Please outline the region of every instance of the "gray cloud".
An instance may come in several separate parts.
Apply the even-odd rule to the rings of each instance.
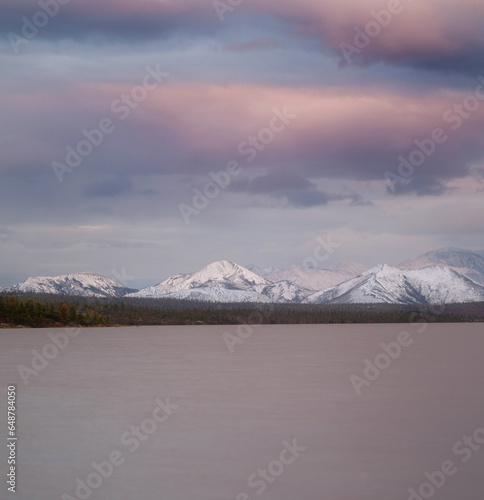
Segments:
[[[352,200],[350,204],[353,206],[361,206],[359,207],[368,206],[374,206],[374,203],[368,200],[365,200],[361,195],[355,194],[354,193]]]
[[[258,50],[265,50],[269,49],[280,48],[280,44],[275,40],[271,38],[262,38],[246,42],[231,44],[225,46],[225,50],[237,52],[251,51]]]
[[[64,5],[60,5],[59,13],[51,19],[45,27],[38,29],[37,37],[49,39],[73,39],[83,42],[87,39],[107,40],[113,39],[120,41],[127,39],[145,41],[151,39],[165,38],[178,32],[186,32],[191,34],[213,32],[218,24],[218,19],[213,10],[209,9],[202,5],[193,5],[189,7],[177,6],[173,9],[167,9],[163,2],[151,2],[143,0],[132,6],[121,5],[110,0],[100,0],[99,2],[78,4],[74,2]],[[7,34],[12,32],[22,36],[22,30],[25,24],[24,17],[31,23],[36,14],[43,11],[37,3],[24,0],[18,1],[2,6],[2,15],[0,19],[0,32]]]
[[[414,194],[418,196],[439,196],[449,192],[450,189],[445,183],[438,179],[426,177],[418,176],[411,179],[399,181],[394,184],[394,192],[387,186],[387,193],[393,192],[397,196],[409,195]]]
[[[107,181],[96,182],[89,185],[84,189],[84,196],[87,198],[109,198],[121,195],[129,194],[133,192],[133,183],[127,179],[112,179]]]
[[[232,182],[228,189],[234,192],[244,192],[252,194],[259,194],[276,193],[291,190],[296,190],[298,191],[308,189],[315,188],[314,184],[302,176],[294,172],[286,170],[280,171],[273,171],[267,174],[258,176],[253,179],[245,178]]]
[[[330,193],[320,190],[316,184],[310,181],[299,174],[286,170],[281,171],[273,171],[267,174],[256,177],[252,179],[246,178],[235,181],[230,185],[228,189],[233,192],[243,193],[255,195],[265,195],[282,201],[290,207],[299,208],[306,208],[326,205],[332,201],[351,200],[351,204],[356,204],[361,205],[370,203],[363,203],[361,197],[355,194],[340,194]]]

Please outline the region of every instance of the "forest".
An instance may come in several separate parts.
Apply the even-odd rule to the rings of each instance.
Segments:
[[[416,306],[380,304],[372,305],[246,304],[218,304],[168,299],[96,298],[26,293],[0,294],[0,328],[29,327],[37,328],[70,326],[93,327],[157,325],[216,325],[239,324],[333,324],[366,323],[451,322],[484,321],[484,304],[480,303],[439,306]]]

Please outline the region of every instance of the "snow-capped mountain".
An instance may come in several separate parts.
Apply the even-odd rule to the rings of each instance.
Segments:
[[[293,283],[285,282],[275,284],[242,266],[229,261],[224,260],[210,264],[198,272],[174,275],[154,287],[149,287],[127,296],[132,297],[157,298],[176,298],[188,300],[200,300],[212,302],[280,302],[299,301],[310,293],[309,289],[305,291]]]
[[[241,266],[227,260],[223,260],[212,263],[197,272],[186,274],[176,274],[155,286],[168,292],[175,292],[189,289],[213,286],[220,287],[224,287],[228,289],[251,290],[257,285],[267,285],[271,283],[257,274]]]
[[[365,266],[354,263],[341,263],[329,269],[313,269],[295,266],[287,269],[278,269],[264,275],[265,279],[273,282],[288,281],[302,288],[317,291],[323,290],[339,284],[359,274],[365,270]]]
[[[15,285],[4,290],[8,292],[13,292],[17,291],[67,295],[71,295],[91,297],[121,297],[135,290],[123,286],[113,280],[100,275],[89,272],[82,272],[54,277],[30,277],[22,283]]]
[[[360,275],[330,289],[315,293],[305,299],[304,302],[313,304],[370,303],[411,304],[436,304],[484,301],[484,288],[466,277],[449,268],[438,266],[432,266],[421,269],[411,270],[403,270],[385,265],[379,265],[368,270]]]
[[[249,302],[254,303],[298,303],[321,304],[360,303],[421,304],[437,304],[459,302],[484,302],[484,258],[477,253],[458,249],[442,249],[422,255],[416,259],[406,261],[396,268],[381,264],[363,272],[364,267],[353,263],[339,264],[329,269],[309,269],[295,267],[288,269],[265,268],[259,270],[264,276],[254,272],[255,266],[251,270],[227,260],[217,261],[196,272],[174,275],[156,285],[139,290],[129,289],[106,277],[92,273],[78,273],[54,277],[32,277],[22,283],[0,291],[7,292],[19,291],[103,297],[163,298],[221,303]]]
[[[426,253],[421,255],[415,259],[407,260],[402,263],[397,267],[401,269],[421,269],[433,265],[446,266],[469,278],[479,284],[484,285],[484,257],[480,253],[456,248],[444,248],[438,250]]]

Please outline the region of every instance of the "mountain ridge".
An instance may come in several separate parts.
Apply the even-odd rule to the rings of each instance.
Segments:
[[[484,252],[480,253],[452,247],[445,247],[440,249],[425,253],[420,255],[414,259],[409,259],[396,266],[402,269],[421,269],[430,265],[444,265],[480,284],[484,286]]]
[[[470,302],[484,301],[484,258],[476,252],[452,248],[442,248],[405,261],[397,266],[381,264],[369,268],[355,263],[340,263],[328,269],[308,269],[295,267],[287,269],[263,268],[264,276],[228,260],[216,261],[195,272],[173,275],[155,285],[138,290],[129,288],[101,275],[89,272],[74,273],[55,277],[31,277],[17,285],[0,290],[3,293],[22,291],[99,297],[160,298],[213,302],[292,303],[325,304],[350,303],[378,303],[411,304]]]
[[[26,292],[49,293],[64,295],[79,295],[97,297],[121,297],[133,292],[134,289],[126,287],[107,277],[91,272],[81,272],[53,277],[30,277],[21,283],[5,289],[2,291],[16,292],[14,291]]]
[[[405,270],[386,265],[379,265],[368,270],[360,275],[332,288],[314,294],[306,298],[304,302],[314,304],[368,303],[413,304],[436,304],[484,301],[484,287],[478,284],[450,268],[442,266],[429,266],[423,269]]]

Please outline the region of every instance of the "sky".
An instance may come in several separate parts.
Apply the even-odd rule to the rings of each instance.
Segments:
[[[85,271],[97,272],[135,288],[152,285],[174,273],[195,271],[216,260],[228,259],[244,265],[288,267],[302,264],[317,253],[322,241],[332,243],[317,264],[323,267],[346,261],[393,264],[437,248],[448,246],[484,250],[484,0],[198,0],[0,0],[0,286],[9,286],[32,276],[50,276]]]

